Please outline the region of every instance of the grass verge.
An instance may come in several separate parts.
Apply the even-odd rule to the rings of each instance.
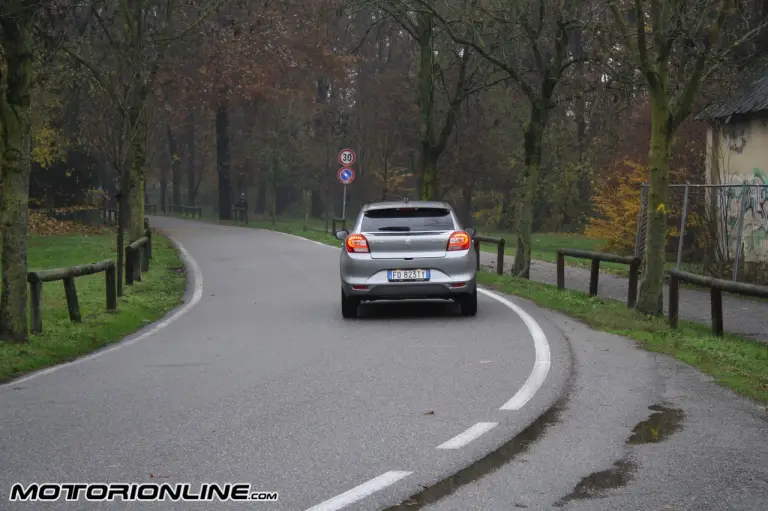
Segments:
[[[142,281],[124,288],[124,296],[118,299],[117,312],[106,311],[104,273],[75,278],[82,317],[82,323],[70,323],[62,282],[43,283],[43,333],[31,335],[28,344],[0,343],[0,382],[5,382],[30,372],[77,358],[123,338],[144,326],[159,319],[169,311],[180,304],[185,288],[186,280],[182,263],[176,250],[164,236],[156,235],[153,239],[153,256],[148,273],[143,274]],[[86,236],[30,236],[28,243],[28,263],[30,270],[56,268],[93,262],[115,257],[115,239],[113,234]]]
[[[582,321],[595,329],[627,337],[637,341],[638,345],[650,351],[667,354],[691,365],[714,378],[716,382],[740,394],[764,403],[768,403],[768,346],[728,333],[722,338],[712,337],[708,326],[681,321],[678,329],[671,329],[664,318],[648,317],[628,308],[621,302],[588,296],[577,291],[559,291],[556,287],[528,280],[482,272],[477,276],[480,283],[503,292],[529,299],[537,304],[566,314]]]

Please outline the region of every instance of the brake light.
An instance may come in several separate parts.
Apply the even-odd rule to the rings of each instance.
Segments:
[[[352,253],[368,253],[369,251],[367,240],[362,234],[352,234],[347,237],[345,243],[347,252]]]
[[[447,251],[451,251],[468,250],[471,245],[471,238],[467,232],[463,231],[457,231],[452,233],[450,237],[448,242]]]

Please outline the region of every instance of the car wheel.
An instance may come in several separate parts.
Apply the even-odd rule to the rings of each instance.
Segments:
[[[345,319],[357,317],[358,306],[360,302],[358,299],[349,297],[344,293],[343,288],[341,291],[341,303],[342,315]]]
[[[475,316],[477,312],[477,291],[475,291],[471,294],[463,297],[459,301],[462,316]]]

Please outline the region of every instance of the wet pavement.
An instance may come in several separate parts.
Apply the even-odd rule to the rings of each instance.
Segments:
[[[724,331],[740,334],[748,338],[768,342],[768,302],[745,298],[741,299],[733,295],[723,294]],[[679,315],[680,319],[704,324],[711,325],[711,315],[710,296],[708,290],[689,288],[680,288],[680,306]],[[601,272],[599,279],[598,296],[616,300],[626,303],[628,291],[628,278]],[[567,289],[578,290],[587,293],[589,289],[590,270],[582,267],[565,266],[565,285]],[[532,261],[530,276],[532,280],[556,286],[556,264],[540,261]],[[496,254],[481,252],[481,265],[489,270],[496,271]],[[505,274],[511,274],[514,256],[507,256],[504,263]],[[664,312],[668,312],[668,286],[665,285],[664,296]]]
[[[569,388],[554,421],[550,421],[543,432],[499,468],[447,492],[436,502],[404,508],[437,511],[457,511],[470,509],[616,511],[652,511],[765,510],[768,497],[768,410],[762,405],[740,397],[714,383],[711,378],[672,358],[637,348],[629,339],[594,331],[572,319],[553,312],[551,319],[569,339],[575,366]]]

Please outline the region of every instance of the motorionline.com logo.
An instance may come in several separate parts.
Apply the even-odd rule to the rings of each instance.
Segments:
[[[191,483],[33,483],[25,487],[20,483],[14,483],[11,489],[9,501],[37,502],[54,501],[63,498],[67,501],[77,501],[83,499],[87,501],[126,501],[130,502],[143,501],[200,501],[204,502],[219,501],[277,501],[279,496],[278,492],[254,491],[249,483],[230,484],[204,483],[193,488]]]

